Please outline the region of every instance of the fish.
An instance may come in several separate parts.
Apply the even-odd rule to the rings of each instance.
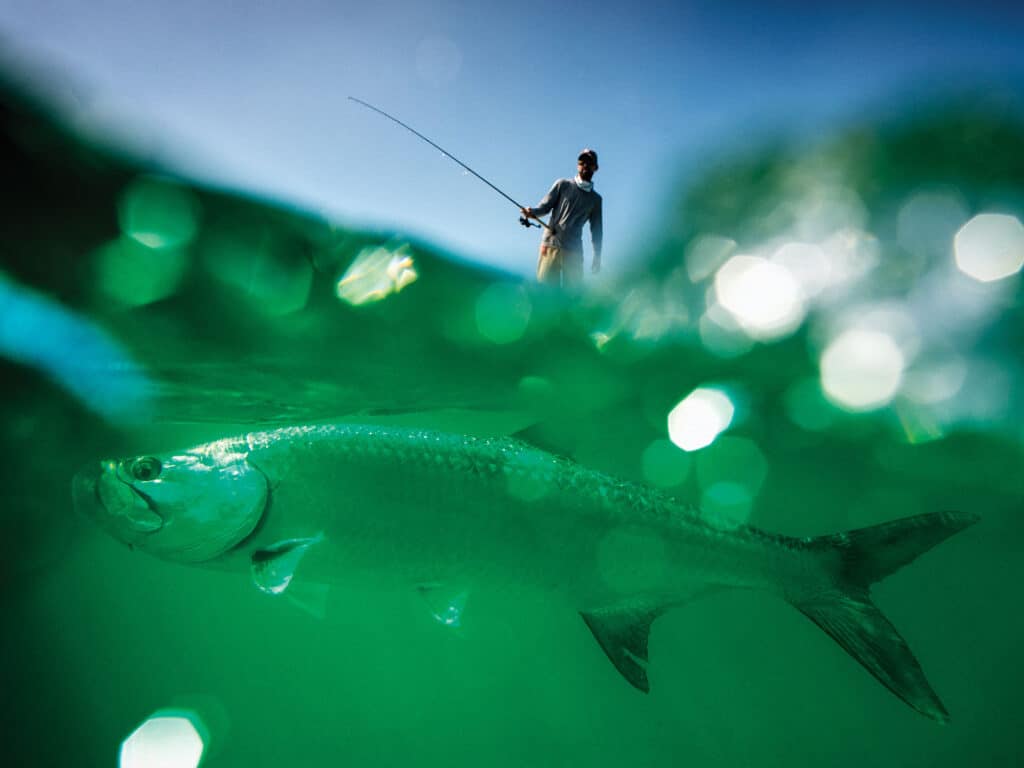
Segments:
[[[889,690],[922,715],[944,724],[950,716],[905,640],[871,600],[870,587],[980,518],[974,513],[951,511],[926,513],[855,530],[808,537],[785,536],[748,525],[725,526],[661,490],[608,475],[510,436],[483,436],[377,424],[316,424],[283,427],[223,438],[181,451],[91,462],[71,482],[75,507],[117,540],[168,562],[247,572],[257,587],[271,594],[287,593],[297,577],[316,584],[372,582],[410,587],[434,599],[433,616],[446,625],[459,625],[471,590],[481,585],[534,587],[558,595],[573,605],[612,664],[631,686],[649,692],[648,640],[652,623],[667,611],[723,590],[753,590],[777,596],[808,617]]]

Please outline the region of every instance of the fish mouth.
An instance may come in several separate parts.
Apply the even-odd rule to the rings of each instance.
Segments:
[[[122,539],[130,543],[140,536],[154,533],[163,527],[165,521],[157,512],[151,499],[119,478],[117,472],[117,462],[103,461],[89,465],[78,472],[72,480],[72,493],[76,511],[90,517]]]

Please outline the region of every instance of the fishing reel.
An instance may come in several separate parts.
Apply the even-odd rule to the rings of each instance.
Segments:
[[[540,224],[536,224],[532,222],[525,216],[520,216],[519,223],[523,226],[528,228],[533,227],[540,227]]]

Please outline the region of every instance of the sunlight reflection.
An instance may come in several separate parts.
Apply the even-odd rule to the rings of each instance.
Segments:
[[[836,231],[819,243],[830,264],[830,284],[825,289],[855,282],[871,272],[879,263],[879,242],[876,236],[871,233],[861,229],[846,227]]]
[[[814,241],[822,239],[838,229],[865,227],[868,220],[868,211],[857,192],[841,183],[842,172],[826,163],[811,163],[798,171],[790,181],[793,187],[802,191],[791,204],[794,212],[794,221],[791,232],[795,239]],[[834,177],[831,182],[822,182],[821,178]]]
[[[986,213],[977,215],[965,224],[956,234],[954,241],[956,265],[966,274],[982,282],[990,282],[1002,279],[1019,272],[1024,264],[1024,226],[1016,216]]]
[[[753,342],[748,335],[744,333],[734,317],[715,301],[700,318],[698,328],[702,344],[711,353],[722,358],[732,358],[737,357],[751,350],[753,346]]]
[[[307,304],[314,274],[310,261],[297,246],[297,241],[285,232],[247,220],[222,223],[219,228],[207,233],[199,245],[203,264],[211,274],[247,301],[249,307],[262,314],[276,317],[299,311]]]
[[[182,248],[172,247],[157,248],[147,245],[140,239],[123,236],[99,248],[95,253],[97,282],[103,294],[126,308],[146,305],[172,295],[179,287],[189,267],[189,253]]]
[[[916,445],[934,441],[944,437],[945,433],[939,420],[931,409],[909,400],[903,400],[896,403],[895,410],[902,432],[902,436],[909,444]]]
[[[821,247],[814,244],[792,241],[784,244],[775,251],[771,258],[772,262],[785,268],[799,283],[805,296],[814,297],[834,282],[831,260]]]
[[[676,405],[668,415],[668,430],[671,441],[685,451],[696,451],[709,445],[731,424],[735,411],[735,407],[728,395],[719,389],[711,388],[698,388]]]
[[[949,399],[956,395],[963,385],[967,375],[967,365],[961,358],[955,357],[944,360],[930,362],[907,371],[901,391],[908,397],[916,402],[924,404],[941,402]]]
[[[831,342],[821,357],[821,377],[822,387],[827,396],[842,407],[856,411],[876,409],[890,402],[899,387],[904,367],[904,355],[891,336],[883,332],[855,329],[847,331]]]
[[[381,246],[363,248],[336,283],[336,293],[338,298],[354,306],[381,301],[393,293],[398,293],[419,278],[407,243],[392,250]]]
[[[745,331],[753,338],[763,340],[775,339],[793,332],[801,324],[805,312],[803,294],[799,284],[788,268],[756,256],[740,255],[732,257],[715,275],[715,290],[718,300],[736,319]]]
[[[624,335],[635,341],[658,341],[689,326],[689,314],[685,302],[680,300],[681,291],[680,282],[686,280],[684,273],[677,269],[662,282],[648,280],[631,289],[617,304],[613,321],[609,327],[595,332],[591,337],[598,349],[602,349],[611,339]]]
[[[158,712],[145,721],[120,745],[119,768],[195,768],[200,764],[204,750],[204,740],[195,722],[199,717],[193,713]]]
[[[724,264],[728,257],[734,253],[737,245],[734,240],[716,235],[700,235],[690,242],[686,250],[685,258],[687,274],[691,282],[699,282],[709,277]]]
[[[189,189],[171,180],[152,177],[138,177],[123,191],[118,202],[118,218],[121,229],[127,236],[150,248],[158,249],[183,247],[192,241],[196,235],[201,207],[197,198]]]
[[[911,254],[931,258],[947,258],[950,251],[955,233],[968,217],[966,204],[957,193],[941,191],[915,193],[900,209],[897,219],[897,238],[901,246]]]

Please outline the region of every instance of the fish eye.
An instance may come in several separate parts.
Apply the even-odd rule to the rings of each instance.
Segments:
[[[162,468],[161,462],[154,457],[141,457],[133,462],[130,468],[130,472],[135,479],[141,481],[149,481],[154,479],[159,476]]]

